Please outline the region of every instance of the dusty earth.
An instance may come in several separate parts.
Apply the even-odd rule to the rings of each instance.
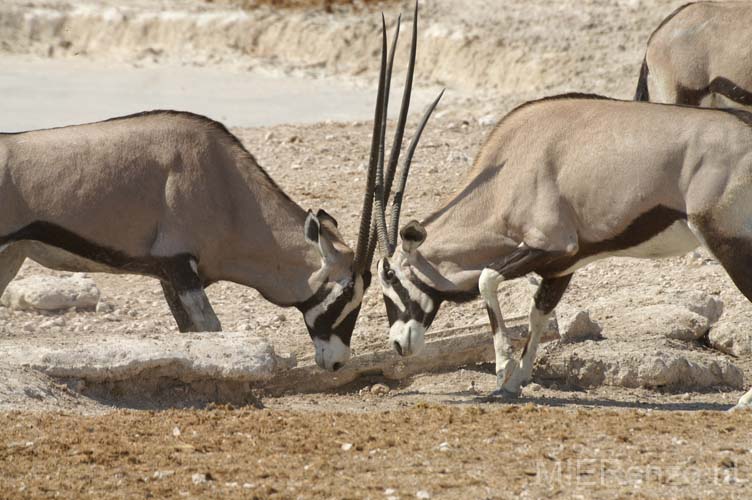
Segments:
[[[493,366],[484,363],[446,372],[423,374],[398,382],[375,377],[361,379],[336,391],[302,394],[293,390],[255,393],[266,408],[171,409],[173,400],[154,411],[137,410],[116,398],[91,398],[37,372],[4,365],[0,359],[0,497],[265,497],[478,498],[532,497],[745,498],[752,473],[749,413],[725,413],[741,394],[732,388],[573,386],[538,379],[516,404],[489,402],[480,397],[494,388]],[[414,163],[402,221],[427,216],[465,172],[496,119],[526,99],[569,90],[592,91],[628,99],[632,94],[647,35],[679,2],[648,1],[524,2],[464,1],[436,0],[424,6],[418,77],[426,93],[447,85],[448,96],[429,125]],[[112,13],[114,1],[91,2],[87,21],[60,21],[52,15],[84,9],[54,0],[43,2],[11,0],[0,14],[0,51],[14,56],[117,61],[131,65],[183,64],[214,68],[274,68],[285,74],[333,78],[364,88],[374,83],[376,12],[362,3],[354,10],[337,2],[277,10],[251,1],[222,26],[231,43],[223,43],[214,31],[203,38],[193,16],[211,25],[231,3],[140,1],[130,4],[132,26]],[[752,308],[715,261],[702,254],[656,262],[611,258],[578,271],[557,312],[563,318],[585,308],[603,327],[603,336],[649,351],[657,345],[645,319],[630,313],[646,306],[670,304],[696,291],[724,301],[722,321],[742,330],[752,323]],[[281,187],[304,208],[323,208],[336,217],[347,241],[355,239],[370,129],[366,120],[232,129]],[[178,334],[156,281],[139,276],[92,275],[112,311],[72,310],[46,314],[0,307],[0,342],[24,345],[32,341],[55,345],[73,337],[84,340],[98,332]],[[312,365],[313,349],[298,311],[279,309],[248,288],[221,282],[207,291],[226,331],[251,331],[269,340],[278,353],[296,355],[299,365]],[[352,343],[356,355],[384,349],[386,319],[380,297],[373,288],[367,295]],[[434,330],[484,323],[487,317],[479,300],[460,306],[445,303],[434,324]],[[531,293],[530,285],[522,280],[501,286],[502,308],[507,317],[526,315]],[[752,381],[752,356],[731,357],[710,348],[704,338],[686,347],[734,363]],[[183,13],[158,19],[143,14],[144,26],[135,26],[139,13],[171,8]],[[59,274],[27,261],[18,277]],[[102,42],[99,10],[121,38]],[[390,386],[387,395],[369,389],[377,382]],[[399,1],[384,6],[388,14],[397,13]],[[252,25],[252,42],[238,34]],[[30,24],[18,23],[18,11]]]

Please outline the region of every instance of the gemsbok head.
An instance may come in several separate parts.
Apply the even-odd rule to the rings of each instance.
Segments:
[[[684,5],[669,15],[649,37],[634,100],[712,107],[728,107],[743,108],[752,106],[752,61],[749,56],[749,48],[752,44],[752,32],[749,28],[752,21],[752,4],[748,2],[698,2]]]
[[[540,337],[576,270],[593,261],[616,255],[651,259],[681,255],[702,244],[715,256],[741,292],[752,301],[752,223],[752,114],[744,111],[701,108],[615,100],[593,95],[571,94],[529,102],[513,110],[500,121],[478,153],[473,167],[442,205],[421,222],[411,221],[401,229],[399,247],[396,236],[402,190],[398,190],[389,236],[377,269],[390,325],[390,340],[401,355],[418,353],[424,343],[424,335],[443,300],[462,301],[482,295],[493,330],[498,387],[495,396],[516,397],[530,378]],[[512,356],[512,344],[502,318],[496,287],[503,281],[521,277],[534,272],[542,278],[530,311],[528,340],[519,364]],[[741,398],[737,407],[752,406],[752,389]],[[377,211],[380,226],[386,226],[384,214]]]
[[[58,270],[139,274],[159,279],[167,302],[180,331],[216,331],[222,328],[203,289],[222,279],[252,287],[273,304],[300,309],[316,350],[315,363],[327,370],[337,370],[349,359],[351,338],[364,293],[370,282],[370,269],[377,236],[371,225],[376,173],[383,161],[385,114],[394,50],[386,66],[386,50],[382,43],[381,68],[368,173],[356,250],[350,249],[341,236],[335,219],[323,210],[307,212],[284,193],[234,135],[221,124],[203,116],[177,111],[153,111],[88,124],[0,135],[0,294],[15,275],[26,257]],[[409,103],[415,57],[411,58],[403,103],[405,111]],[[382,17],[382,40],[386,39],[386,27]],[[397,128],[400,135],[404,129],[404,120]]]

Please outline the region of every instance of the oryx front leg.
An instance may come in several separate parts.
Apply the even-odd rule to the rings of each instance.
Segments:
[[[520,384],[514,376],[518,367],[517,363],[513,358],[513,353],[511,339],[504,323],[497,295],[498,285],[504,280],[517,278],[525,275],[534,270],[547,256],[546,252],[528,247],[522,243],[514,252],[503,259],[483,269],[479,281],[479,290],[485,301],[493,333],[496,361],[497,389],[492,395],[508,398],[518,396],[520,392]]]
[[[167,301],[179,327],[180,331],[221,331],[221,325],[204,291],[203,283],[198,274],[196,262],[192,257],[177,257],[165,270],[169,281],[163,287]]]

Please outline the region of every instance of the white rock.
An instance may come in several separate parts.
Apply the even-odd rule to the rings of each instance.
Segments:
[[[192,475],[192,482],[195,484],[204,484],[211,480],[211,476],[209,474],[205,473],[196,473]]]
[[[573,316],[562,322],[559,326],[562,342],[578,342],[590,339],[598,339],[602,338],[601,334],[602,328],[597,322],[591,319],[589,311],[585,310],[580,310]]]
[[[416,497],[420,499],[429,499],[431,498],[431,494],[428,491],[424,490],[420,490],[416,493]]]
[[[172,435],[175,437],[179,437],[181,434],[179,427],[175,426],[172,430]]]
[[[390,392],[390,388],[384,384],[379,383],[372,385],[370,392],[373,394],[381,396],[384,395],[388,394]]]
[[[715,324],[720,318],[724,309],[724,302],[718,297],[697,291],[685,294],[677,299],[678,302],[689,310],[708,319],[709,324]]]
[[[708,317],[696,313],[681,305],[665,304],[657,304],[626,312],[623,316],[624,322],[633,324],[635,329],[645,333],[663,336],[670,338],[689,341],[699,339],[709,330],[711,323]]]
[[[557,343],[546,346],[537,361],[534,371],[534,379],[581,387],[613,386],[630,387],[663,387],[675,390],[688,390],[692,391],[720,387],[743,389],[743,372],[723,357],[704,351],[676,348],[667,341],[644,343],[608,338],[598,342],[588,341],[576,344]]]
[[[73,308],[95,308],[101,294],[94,281],[89,278],[78,275],[67,277],[35,276],[11,282],[0,299],[0,303],[13,309],[32,310],[55,310]]]
[[[752,354],[752,336],[750,336],[748,328],[743,325],[725,321],[717,324],[709,331],[709,342],[712,347],[727,354],[735,356],[744,356]]]
[[[159,370],[161,376],[174,378],[186,382],[201,379],[232,380],[242,382],[256,382],[268,380],[278,371],[290,368],[295,359],[278,357],[268,341],[247,332],[203,332],[141,336],[104,332],[81,339],[62,348],[51,348],[45,343],[17,346],[0,346],[0,358],[12,364],[27,365],[54,377],[69,377],[92,382],[127,380],[140,377],[144,370]]]
[[[96,312],[99,313],[106,314],[111,312],[114,310],[114,306],[110,303],[105,301],[99,301],[96,306]]]
[[[489,114],[484,116],[483,116],[478,119],[478,123],[479,125],[484,127],[491,126],[495,125],[497,123],[498,119],[495,114]]]
[[[350,443],[344,443],[341,445],[341,449],[344,451],[349,451],[354,446]]]
[[[166,470],[162,471],[155,471],[152,477],[155,479],[161,479],[173,476],[176,472],[173,470]]]

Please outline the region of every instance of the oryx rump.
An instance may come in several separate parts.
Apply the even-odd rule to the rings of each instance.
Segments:
[[[739,2],[701,2],[684,5],[675,11],[664,20],[649,38],[634,100],[716,107],[741,107],[752,106],[752,32],[750,28],[752,21],[752,3],[743,1]]]

